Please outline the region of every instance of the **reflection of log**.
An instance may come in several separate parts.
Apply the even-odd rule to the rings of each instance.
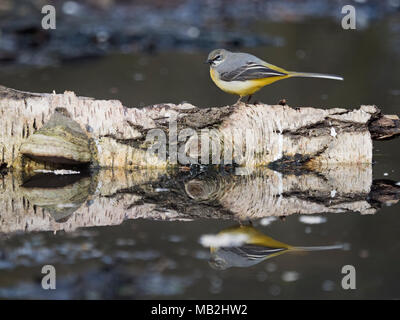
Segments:
[[[21,153],[28,157],[54,163],[82,163],[91,162],[94,166],[132,169],[136,167],[163,167],[174,162],[175,150],[183,150],[182,154],[194,161],[202,162],[209,161],[209,157],[201,158],[200,154],[206,150],[206,143],[200,139],[207,136],[202,129],[214,129],[210,134],[211,139],[224,148],[220,160],[218,154],[213,163],[227,162],[226,158],[233,157],[233,163],[249,166],[268,164],[307,164],[312,167],[329,164],[348,163],[371,163],[372,157],[371,132],[375,139],[390,138],[400,133],[399,119],[395,116],[383,116],[375,106],[363,106],[357,110],[301,108],[294,109],[287,106],[243,105],[201,109],[188,104],[175,105],[171,104],[157,105],[142,109],[126,108],[119,101],[111,100],[106,101],[80,97],[71,92],[60,94],[33,94],[0,87],[0,163],[19,168],[23,167],[38,166],[20,157]],[[161,133],[166,134],[166,152],[171,158],[163,159],[146,152],[153,141],[146,139],[151,129],[160,129]],[[171,126],[170,120],[177,117],[177,128]],[[188,136],[182,136],[190,132],[181,129],[192,130]],[[233,143],[233,151],[228,147]],[[199,135],[197,140],[193,132]],[[178,142],[174,142],[178,133]],[[57,115],[58,110],[62,116]]]
[[[91,176],[84,176],[80,179],[75,178],[55,177],[50,179],[48,175],[29,177],[23,177],[9,173],[0,177],[0,233],[8,233],[20,230],[32,231],[39,230],[73,230],[79,227],[83,227],[120,224],[126,219],[141,218],[163,220],[191,220],[201,218],[236,219],[256,219],[269,216],[284,216],[295,214],[358,212],[364,214],[375,213],[382,203],[396,203],[400,197],[400,187],[388,181],[372,182],[371,166],[336,168],[317,173],[309,172],[302,175],[284,174],[267,169],[252,171],[239,170],[240,176],[232,173],[221,174],[214,172],[172,172],[145,170],[133,172],[102,170]],[[61,179],[58,183],[55,179]]]

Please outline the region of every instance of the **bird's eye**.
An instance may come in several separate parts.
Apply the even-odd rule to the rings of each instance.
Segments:
[[[221,60],[222,56],[221,58],[221,55],[217,55],[214,60]]]

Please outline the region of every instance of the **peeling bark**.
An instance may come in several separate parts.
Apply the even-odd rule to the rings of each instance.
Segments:
[[[214,164],[231,164],[251,167],[267,165],[278,166],[300,163],[303,167],[315,168],[339,164],[372,163],[372,139],[388,139],[400,134],[400,124],[397,116],[384,116],[376,106],[363,106],[354,110],[339,109],[295,108],[284,105],[245,105],[229,106],[200,109],[190,104],[160,104],[141,109],[124,107],[118,100],[99,100],[76,96],[72,91],[61,94],[44,94],[28,93],[0,87],[0,165],[20,169],[34,169],[72,163],[82,164],[88,162],[92,167],[133,169],[154,167],[161,168],[178,164],[188,164],[178,157],[175,163],[176,151],[181,151],[192,163],[209,164],[211,157],[201,156],[210,146],[210,141],[203,141],[202,137],[210,136],[211,146],[220,146],[222,151],[220,157],[212,158]],[[148,136],[155,129],[166,135],[166,158],[148,152],[150,146],[154,145],[153,141],[147,140]],[[56,127],[53,118],[61,110],[65,111],[63,125]],[[175,138],[185,130],[191,130],[192,135]],[[171,119],[177,119],[177,128],[171,127]],[[88,139],[89,150],[85,146]],[[58,130],[63,127],[66,131]]]

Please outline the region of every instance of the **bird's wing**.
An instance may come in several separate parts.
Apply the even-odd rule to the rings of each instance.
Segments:
[[[249,260],[263,260],[270,256],[280,252],[285,251],[288,249],[286,248],[271,248],[262,246],[252,245],[244,245],[240,247],[235,247],[225,248],[238,255]]]
[[[271,77],[284,76],[288,74],[278,69],[281,69],[276,66],[276,70],[273,65],[264,65],[253,62],[249,62],[245,65],[240,67],[232,71],[226,72],[220,72],[220,79],[224,81],[242,81],[260,79]]]

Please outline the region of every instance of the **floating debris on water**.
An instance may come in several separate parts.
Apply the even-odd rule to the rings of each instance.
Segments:
[[[293,282],[298,280],[299,278],[299,273],[295,271],[285,271],[282,275],[282,280],[286,282]]]
[[[300,222],[307,224],[321,224],[326,222],[327,220],[327,218],[326,217],[318,216],[301,216],[299,219]]]
[[[207,247],[233,247],[240,246],[244,244],[245,244],[248,239],[248,236],[244,234],[220,234],[216,235],[210,234],[201,236],[199,241],[202,246]]]
[[[263,227],[264,226],[270,225],[273,222],[277,220],[277,218],[275,217],[264,217],[266,218],[262,218],[260,221],[260,223]]]

